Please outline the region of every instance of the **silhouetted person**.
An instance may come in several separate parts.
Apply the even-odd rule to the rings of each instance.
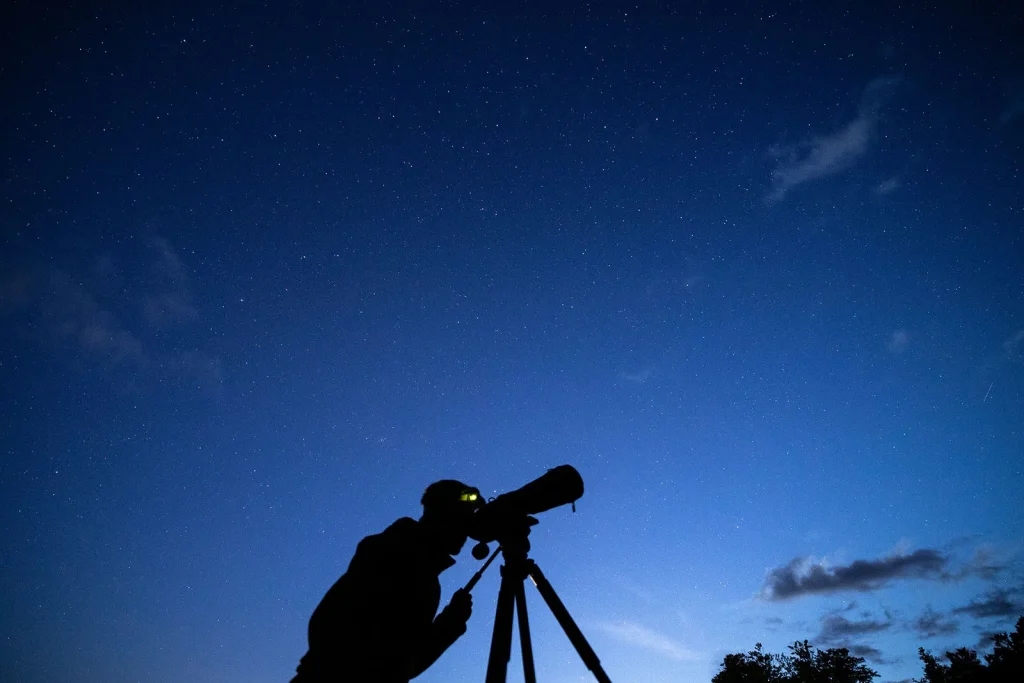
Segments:
[[[428,668],[465,631],[473,601],[469,593],[458,589],[447,607],[434,617],[440,602],[439,574],[455,563],[451,556],[459,553],[467,539],[468,524],[475,509],[484,503],[476,489],[454,480],[443,480],[430,485],[421,498],[424,511],[419,521],[407,517],[398,520],[381,533],[364,538],[359,544],[347,570],[329,590],[312,615],[308,628],[309,650],[302,659],[292,683],[346,682],[405,683]]]

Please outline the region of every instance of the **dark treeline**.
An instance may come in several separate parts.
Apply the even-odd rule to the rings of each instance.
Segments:
[[[726,655],[719,671],[713,678],[713,683],[871,683],[880,674],[865,665],[864,658],[855,656],[846,648],[817,649],[805,640],[789,646],[789,654],[776,654],[763,652],[760,642],[750,652]],[[1024,683],[1024,616],[1021,616],[1012,633],[1001,632],[992,636],[993,652],[980,658],[975,650],[966,647],[945,653],[944,658],[938,658],[923,648],[919,648],[918,653],[923,665],[923,676],[914,683]]]

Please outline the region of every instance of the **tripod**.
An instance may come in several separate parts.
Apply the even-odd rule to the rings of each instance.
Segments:
[[[485,683],[506,683],[507,667],[511,657],[513,604],[518,615],[519,635],[522,652],[525,683],[536,683],[536,679],[525,595],[525,578],[530,577],[585,664],[593,673],[599,683],[611,683],[598,658],[562,602],[535,562],[527,556],[530,545],[527,537],[530,524],[537,521],[529,517],[524,533],[517,533],[513,537],[500,539],[504,563],[501,569],[502,578],[498,595],[496,613]]]

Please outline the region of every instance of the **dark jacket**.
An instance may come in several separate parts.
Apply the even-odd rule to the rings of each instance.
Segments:
[[[312,615],[308,627],[309,650],[300,663],[292,683],[331,683],[371,681],[375,683],[406,683],[430,666],[466,630],[465,623],[447,618],[444,612],[435,619],[441,592],[438,575],[455,562],[448,554],[428,542],[418,521],[403,517],[379,534],[366,537],[359,544],[348,569],[329,590]]]

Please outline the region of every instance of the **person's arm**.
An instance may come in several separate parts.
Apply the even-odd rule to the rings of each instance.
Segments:
[[[472,597],[469,592],[459,588],[454,594],[451,601],[437,616],[432,623],[426,637],[421,642],[413,663],[413,670],[410,677],[416,677],[432,665],[467,629],[466,623],[472,612]]]

